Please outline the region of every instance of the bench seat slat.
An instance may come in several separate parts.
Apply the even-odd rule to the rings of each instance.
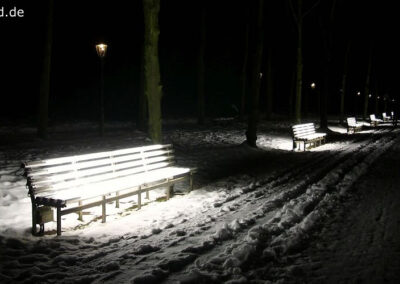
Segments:
[[[49,189],[47,188],[58,190],[60,189],[74,187],[90,183],[100,182],[130,175],[139,174],[146,171],[153,171],[160,168],[168,167],[172,163],[164,162],[155,164],[149,165],[145,167],[141,167],[131,168],[119,171],[113,172],[109,172],[82,178],[74,179],[66,180],[68,181],[54,182],[50,181],[41,183],[36,186],[36,190],[39,191],[42,189]]]
[[[152,171],[139,174],[140,175],[122,177],[100,182],[83,185],[75,188],[67,188],[63,190],[59,190],[55,191],[51,194],[44,194],[43,196],[39,195],[39,197],[43,197],[56,200],[62,200],[67,203],[70,198],[82,200],[96,197],[113,193],[117,191],[121,191],[135,188],[141,185],[161,181],[167,179],[167,178],[172,179],[186,174],[190,172],[191,169],[174,167],[169,167]]]

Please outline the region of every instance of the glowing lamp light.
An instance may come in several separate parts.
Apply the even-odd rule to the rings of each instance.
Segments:
[[[97,44],[96,47],[96,51],[98,55],[100,58],[104,58],[106,55],[107,49],[107,45],[102,43],[101,44]]]
[[[377,99],[380,99],[380,96],[377,96]]]
[[[357,96],[360,96],[361,94],[361,92],[357,92]]]
[[[310,85],[311,89],[315,89],[316,87],[316,85],[313,81]]]
[[[369,98],[373,97],[372,96],[372,94],[369,94]]]

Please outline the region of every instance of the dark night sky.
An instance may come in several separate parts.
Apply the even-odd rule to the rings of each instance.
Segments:
[[[53,120],[77,118],[95,119],[99,80],[99,61],[93,45],[104,40],[109,46],[106,62],[106,116],[115,119],[131,119],[135,117],[137,97],[139,92],[141,49],[143,38],[143,21],[141,1],[110,1],[106,4],[98,1],[55,1],[51,105],[50,115]],[[380,92],[396,97],[399,74],[399,50],[397,26],[398,16],[393,1],[350,1],[338,0],[335,24],[332,82],[339,82],[346,43],[351,37],[352,47],[350,60],[349,91],[352,95],[358,89],[362,90],[366,70],[368,53],[368,42],[373,42],[374,47],[373,70],[373,88],[377,80]],[[46,8],[46,1],[16,1],[1,1],[5,8],[17,7],[24,10],[24,18],[0,18],[2,70],[1,81],[2,112],[0,118],[34,118],[39,86]],[[195,109],[196,73],[196,58],[199,29],[199,1],[161,0],[160,29],[160,54],[161,76],[164,94],[163,103],[165,115],[178,116],[191,114]],[[247,1],[224,1],[207,1],[206,83],[207,111],[210,115],[233,115],[231,105],[239,102],[239,78],[243,54],[243,42],[245,21],[244,12]],[[287,99],[295,61],[296,35],[290,13],[283,1],[265,1],[265,37],[264,46],[272,48],[275,79],[275,112],[287,112]],[[321,1],[320,5],[304,19],[304,85],[313,80],[319,81],[323,61],[323,45],[319,19],[325,20],[327,14],[324,4],[329,1]],[[337,112],[339,84],[331,84],[330,113]],[[310,8],[315,0],[304,0],[305,6]]]

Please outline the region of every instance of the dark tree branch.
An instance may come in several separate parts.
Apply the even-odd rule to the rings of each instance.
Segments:
[[[319,5],[320,1],[321,0],[317,0],[319,1],[316,1],[312,7],[307,11],[304,13],[303,13],[301,17],[303,18],[307,16],[311,11]]]
[[[294,8],[291,0],[288,0],[287,2],[289,5],[290,10],[292,14],[293,18],[295,21],[296,25],[298,25],[298,18],[294,10]]]

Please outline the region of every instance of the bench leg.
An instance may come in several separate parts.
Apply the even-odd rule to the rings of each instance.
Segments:
[[[168,185],[166,192],[166,196],[167,200],[171,198],[173,196],[174,192],[174,185],[170,185],[169,187]]]
[[[33,203],[32,205],[32,235],[36,235],[37,233],[36,221],[37,219],[36,207]]]
[[[119,208],[120,207],[120,203],[118,197],[116,200],[116,205],[115,203],[116,208]],[[116,194],[116,196],[119,196],[119,191],[117,191]]]
[[[82,211],[78,211],[78,220],[83,221],[83,216]],[[80,206],[82,206],[82,201],[79,201],[78,204]]]
[[[138,209],[141,209],[141,189],[139,186],[138,199]]]
[[[60,236],[61,234],[61,208],[59,207],[57,207],[57,235]]]
[[[192,191],[193,189],[193,174],[194,173],[190,172],[189,183],[189,191]]]
[[[106,221],[106,197],[104,196],[102,196],[102,223],[105,223]]]
[[[146,199],[149,199],[149,190],[146,190]]]

